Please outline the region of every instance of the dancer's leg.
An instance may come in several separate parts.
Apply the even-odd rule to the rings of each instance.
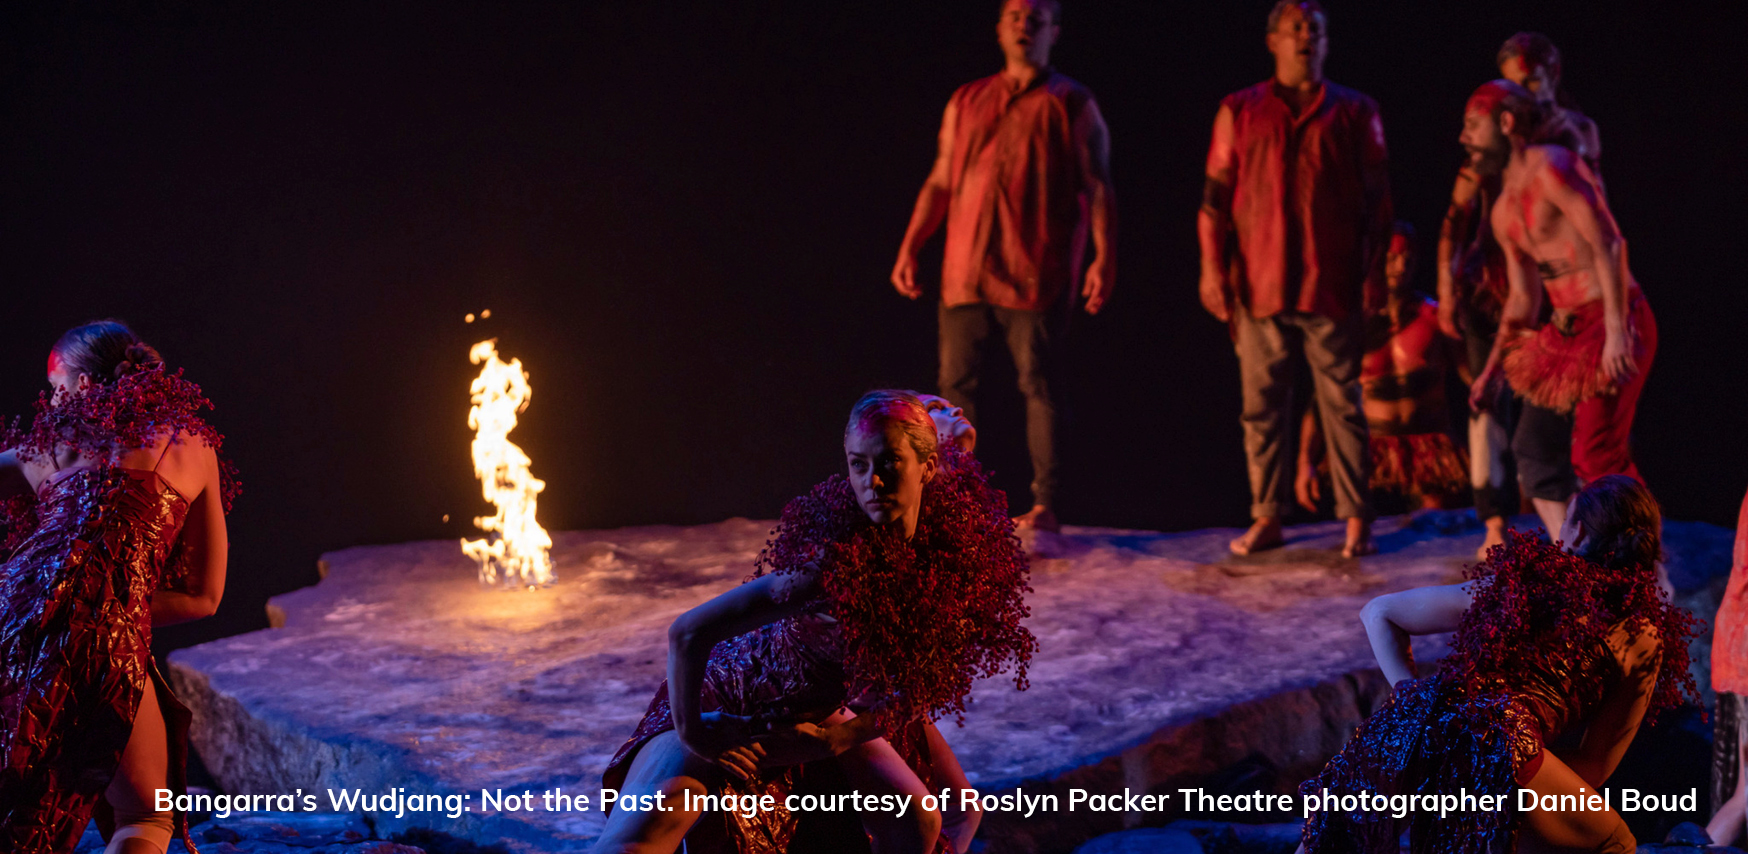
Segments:
[[[617,809],[610,813],[602,834],[592,851],[596,854],[671,854],[676,851],[699,816],[699,811],[683,809],[686,793],[690,793],[694,800],[710,792],[704,780],[716,780],[716,770],[685,749],[671,729],[653,738],[639,750],[631,765],[621,791],[623,795],[637,796],[666,793],[664,803],[670,811],[632,811]]]
[[[120,766],[104,796],[114,811],[116,829],[105,850],[105,854],[165,854],[174,831],[174,813],[154,811],[155,790],[166,788],[169,777],[169,755],[167,729],[158,701],[155,684],[148,680],[134,719],[132,731],[123,753]]]
[[[863,825],[871,837],[873,854],[927,854],[932,851],[942,830],[943,818],[939,811],[921,809],[921,797],[933,794],[885,738],[874,738],[840,755],[838,761],[848,780],[857,791],[872,795],[911,795],[910,808],[901,816],[883,812],[866,812],[862,814]]]
[[[941,833],[948,838],[956,854],[967,854],[981,820],[981,809],[974,804],[970,809],[959,809],[959,794],[961,790],[973,788],[952,750],[933,723],[928,723],[925,728],[935,788],[949,788],[952,793],[949,803],[943,804]]]
[[[1289,499],[1288,490],[1292,481],[1285,449],[1295,446],[1291,423],[1293,411],[1291,361],[1299,344],[1296,329],[1286,330],[1278,317],[1253,318],[1241,307],[1233,318],[1234,344],[1240,367],[1242,402],[1241,418],[1252,498],[1251,515],[1254,521],[1248,532],[1230,544],[1230,551],[1242,555],[1282,545],[1281,517]]]
[[[1600,854],[1634,854],[1637,842],[1616,811],[1534,810],[1523,814],[1523,830],[1519,842],[1519,852],[1596,852]],[[1595,794],[1581,777],[1555,755],[1543,751],[1541,767],[1524,787],[1534,790],[1538,796],[1572,795],[1580,798]]]

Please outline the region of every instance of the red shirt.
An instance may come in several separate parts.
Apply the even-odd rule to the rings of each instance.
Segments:
[[[1054,71],[1044,71],[1027,89],[1015,91],[1009,78],[1000,73],[962,86],[952,97],[957,116],[950,156],[949,184],[951,193],[947,218],[942,298],[946,306],[980,303],[1014,309],[1046,310],[1078,281],[1087,231],[1083,181],[1073,126],[1093,96],[1084,86]]]
[[[1748,499],[1745,499],[1740,513],[1732,560],[1732,569],[1724,596],[1715,620],[1712,654],[1712,683],[1715,691],[1748,695]]]
[[[1231,260],[1232,282],[1253,317],[1266,317],[1287,309],[1342,319],[1361,310],[1368,284],[1381,295],[1381,260],[1390,220],[1386,147],[1376,102],[1359,92],[1325,81],[1314,101],[1296,117],[1269,80],[1227,96],[1222,103],[1235,120],[1232,160],[1232,219],[1238,250]]]

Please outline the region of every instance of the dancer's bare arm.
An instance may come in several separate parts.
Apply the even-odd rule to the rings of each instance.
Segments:
[[[1464,168],[1459,170],[1453,186],[1450,204],[1442,224],[1437,248],[1437,298],[1439,302],[1438,320],[1441,331],[1450,338],[1460,339],[1456,308],[1458,304],[1455,283],[1457,267],[1465,261],[1458,247],[1466,249],[1473,240],[1479,211],[1479,180],[1472,169]]]
[[[1545,167],[1536,171],[1535,187],[1542,198],[1560,210],[1562,220],[1570,226],[1574,238],[1586,245],[1604,308],[1605,344],[1601,368],[1612,380],[1623,381],[1636,372],[1637,367],[1626,341],[1626,282],[1621,273],[1621,238],[1611,219],[1600,212],[1602,203],[1592,183],[1580,175],[1577,156],[1562,147],[1545,146]]]
[[[810,573],[779,573],[761,577],[730,590],[682,614],[669,628],[668,685],[675,730],[686,748],[742,777],[752,775],[763,750],[747,750],[752,738],[743,721],[722,714],[706,719],[700,701],[706,662],[716,643],[803,611],[818,594],[818,582]]]
[[[950,180],[950,160],[957,123],[957,99],[953,99],[945,109],[938,137],[937,157],[918,197],[891,276],[891,282],[900,294],[913,300],[921,296],[922,290],[916,279],[917,256],[922,244],[934,233],[946,216],[951,195]]]
[[[1442,633],[1455,630],[1463,615],[1472,603],[1472,581],[1461,584],[1420,588],[1380,596],[1368,602],[1361,612],[1361,618],[1380,668],[1392,686],[1416,676],[1410,641],[1411,636]]]
[[[1231,205],[1233,196],[1235,121],[1231,110],[1223,105],[1216,114],[1206,166],[1203,202],[1197,217],[1197,228],[1201,259],[1199,294],[1203,307],[1218,320],[1225,322],[1231,320],[1234,297],[1227,273],[1226,242],[1231,229]]]
[[[1108,128],[1096,103],[1090,99],[1073,125],[1077,156],[1090,210],[1090,229],[1095,256],[1087,273],[1082,291],[1087,314],[1097,314],[1108,299],[1114,287],[1116,271],[1116,208],[1109,170],[1110,137]]]
[[[209,616],[216,612],[224,593],[228,559],[228,537],[220,483],[220,467],[214,449],[185,436],[177,441],[176,452],[183,458],[191,458],[199,475],[200,488],[192,501],[179,538],[189,566],[185,591],[159,590],[152,595],[151,618],[154,627],[184,622]]]
[[[1630,745],[1651,702],[1661,661],[1661,644],[1655,632],[1646,631],[1631,639],[1620,631],[1609,643],[1621,663],[1624,675],[1604,698],[1586,729],[1576,753],[1568,759],[1568,765],[1595,789],[1600,789],[1612,774]]]
[[[1500,243],[1505,262],[1508,288],[1494,342],[1482,371],[1472,380],[1470,401],[1471,406],[1479,410],[1491,399],[1492,385],[1499,380],[1505,344],[1533,325],[1540,306],[1542,288],[1539,276],[1532,278],[1533,267],[1526,264],[1527,258],[1517,244],[1505,236],[1505,230],[1498,227],[1497,217],[1502,215],[1496,206],[1494,236]]]

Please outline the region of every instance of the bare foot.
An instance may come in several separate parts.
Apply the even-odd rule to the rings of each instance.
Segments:
[[[1043,505],[1034,505],[1032,509],[1023,515],[1014,518],[1015,529],[1032,529],[1054,533],[1059,533],[1061,525],[1051,509]]]
[[[1341,555],[1345,558],[1353,558],[1377,553],[1378,549],[1372,537],[1370,521],[1359,517],[1347,519],[1347,528],[1346,541]]]
[[[1496,545],[1503,545],[1505,525],[1503,517],[1494,516],[1485,520],[1487,532],[1483,543],[1477,552],[1477,559],[1485,560],[1491,548]]]
[[[1264,517],[1256,520],[1244,535],[1231,541],[1228,548],[1234,555],[1247,556],[1256,552],[1280,547],[1285,543],[1279,518],[1273,517]]]

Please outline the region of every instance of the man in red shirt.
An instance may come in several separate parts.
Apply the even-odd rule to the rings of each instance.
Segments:
[[[1077,290],[1089,224],[1095,256],[1079,291],[1089,314],[1096,314],[1108,299],[1115,277],[1115,205],[1108,169],[1109,134],[1090,91],[1048,66],[1050,50],[1059,34],[1060,6],[1053,0],[1006,0],[996,31],[1007,62],[1001,73],[962,86],[951,98],[943,116],[935,163],[918,199],[890,279],[899,293],[914,300],[923,293],[916,279],[917,250],[945,220],[946,240],[939,323],[940,392],[976,423],[974,406],[984,347],[997,337],[1004,342],[1015,364],[1018,384],[1027,401],[1027,436],[1033,469],[1033,507],[1016,520],[1020,525],[1055,530],[1057,386],[1052,363]]]
[[[1344,556],[1372,553],[1367,422],[1360,406],[1359,375],[1364,304],[1382,302],[1382,260],[1391,226],[1386,150],[1377,106],[1368,96],[1322,79],[1327,46],[1325,14],[1316,0],[1281,0],[1270,13],[1266,41],[1275,61],[1275,77],[1226,97],[1216,116],[1198,230],[1201,252],[1200,297],[1210,314],[1231,325],[1243,383],[1243,423],[1252,497],[1253,526],[1230,546],[1239,555],[1282,545],[1281,518],[1292,490],[1293,363],[1301,359],[1309,366],[1327,445],[1337,515],[1348,522]]]

